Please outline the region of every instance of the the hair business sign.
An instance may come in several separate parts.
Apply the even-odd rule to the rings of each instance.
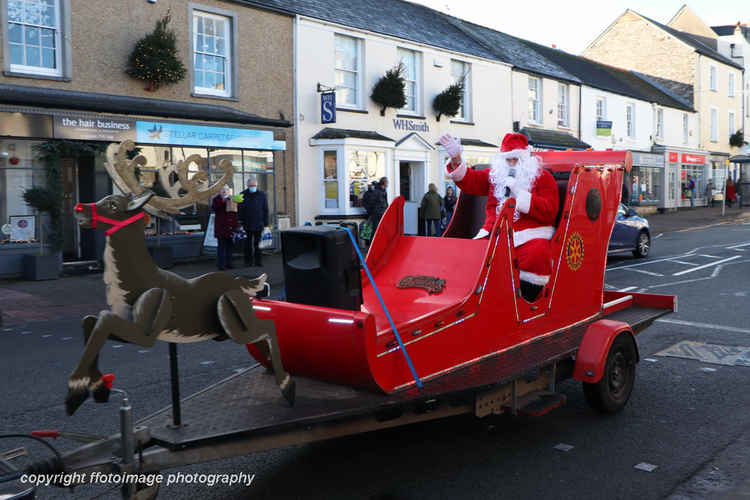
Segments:
[[[266,150],[286,150],[285,141],[274,140],[273,131],[263,130],[207,126],[166,122],[150,121],[136,121],[136,142],[142,144],[158,144],[184,146],[201,146]]]
[[[54,120],[54,137],[60,139],[90,140],[95,141],[120,142],[126,140],[135,140],[136,136],[135,131],[136,119],[113,117],[95,117],[77,116],[55,115]]]

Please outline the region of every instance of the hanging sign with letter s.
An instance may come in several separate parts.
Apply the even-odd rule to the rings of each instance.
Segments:
[[[336,99],[335,92],[325,92],[321,94],[321,124],[336,123]]]

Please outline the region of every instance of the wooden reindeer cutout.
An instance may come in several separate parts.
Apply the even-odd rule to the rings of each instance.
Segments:
[[[156,266],[148,253],[144,236],[146,215],[144,209],[174,213],[194,203],[207,200],[232,178],[232,165],[227,159],[219,165],[226,174],[217,183],[203,190],[198,189],[200,179],[187,179],[188,162],[201,162],[201,158],[190,158],[176,167],[188,195],[178,199],[158,197],[137,183],[133,169],[134,165],[145,165],[145,159],[141,156],[129,161],[125,154],[135,146],[129,140],[119,146],[111,145],[108,150],[109,170],[117,172],[116,185],[129,190],[129,195],[110,195],[95,203],[76,205],[76,216],[81,226],[105,231],[106,243],[104,255],[106,294],[109,310],[84,317],[82,323],[85,348],[79,363],[69,378],[66,411],[70,416],[92,394],[96,402],[107,402],[110,392],[102,380],[98,365],[98,354],[108,338],[148,347],[153,346],[157,340],[172,342],[193,342],[211,339],[219,341],[229,338],[240,344],[264,342],[263,349],[269,355],[277,383],[288,402],[294,404],[295,384],[283,368],[273,321],[257,319],[250,299],[263,289],[267,276],[263,274],[255,279],[232,276],[226,273],[214,272],[192,279],[186,279]]]

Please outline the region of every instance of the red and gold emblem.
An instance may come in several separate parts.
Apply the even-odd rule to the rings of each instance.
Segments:
[[[567,264],[571,270],[576,271],[582,266],[584,258],[584,244],[580,234],[576,232],[570,235],[568,239],[565,252]]]

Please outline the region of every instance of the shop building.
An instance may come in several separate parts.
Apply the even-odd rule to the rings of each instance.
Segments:
[[[117,190],[106,171],[104,150],[109,143],[133,140],[151,168],[167,168],[195,153],[205,160],[212,180],[217,180],[215,166],[222,158],[230,159],[235,169],[233,188],[242,189],[249,174],[258,175],[260,188],[266,191],[275,214],[294,216],[294,150],[292,68],[292,16],[266,8],[251,8],[235,2],[212,0],[187,4],[178,1],[146,2],[84,2],[76,0],[31,1],[13,2],[2,0],[3,68],[0,84],[0,215],[3,225],[13,216],[39,217],[23,200],[23,192],[30,187],[45,185],[46,168],[39,158],[39,147],[58,148],[71,143],[78,156],[61,158],[64,239],[63,254],[66,260],[95,260],[103,245],[95,231],[78,228],[71,210],[78,202],[92,202]],[[137,40],[154,29],[154,23],[169,10],[186,76],[182,81],[149,92],[146,83],[125,75],[126,61]],[[160,227],[159,232],[180,233],[205,230],[208,207],[200,205]],[[7,234],[0,249],[0,275],[14,274],[17,259],[3,267],[3,255],[37,251],[38,242],[11,242]],[[253,69],[269,58],[276,62],[260,73]],[[256,30],[240,30],[243,25],[254,25]],[[175,176],[167,179],[174,189]],[[173,240],[190,238],[182,233]],[[38,224],[33,240],[39,240]]]

